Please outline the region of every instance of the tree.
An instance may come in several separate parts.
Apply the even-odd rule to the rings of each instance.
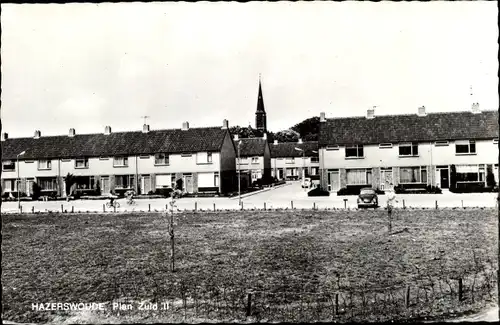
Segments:
[[[490,165],[488,165],[487,167],[486,184],[488,185],[486,186],[491,188],[495,187],[496,183],[494,175],[492,170],[492,166]]]
[[[76,182],[76,178],[73,174],[69,173],[68,173],[64,179],[66,190],[66,196],[69,196],[71,193],[71,188]]]
[[[272,140],[278,140],[278,142],[297,142],[300,136],[299,133],[293,130],[289,129],[290,130],[285,130],[277,132],[273,137],[274,139]]]
[[[304,138],[312,139],[307,141],[317,141],[318,137],[320,124],[320,119],[317,116],[306,119],[292,127],[290,128],[295,131],[299,134],[302,139],[306,139]]]
[[[32,199],[34,200],[38,200],[41,195],[41,188],[39,184],[35,182],[34,182],[32,186]]]

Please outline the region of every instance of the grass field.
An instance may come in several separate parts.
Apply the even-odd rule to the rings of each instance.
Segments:
[[[31,311],[31,303],[60,302],[106,302],[117,298],[117,284],[133,284],[134,288],[130,296],[137,300],[151,299],[152,292],[158,292],[158,287],[152,288],[152,281],[159,281],[164,286],[185,285],[198,288],[217,287],[248,289],[270,292],[325,292],[345,288],[349,290],[406,285],[427,279],[460,277],[482,269],[496,270],[497,266],[497,216],[495,209],[469,209],[465,210],[443,210],[395,211],[392,236],[387,233],[387,218],[384,211],[339,211],[237,212],[176,215],[176,273],[169,272],[169,239],[165,217],[158,213],[130,214],[58,214],[2,215],[2,253],[3,319],[24,322],[52,321],[56,315],[60,321],[70,317],[70,313]],[[157,321],[172,320],[155,313],[147,315],[132,312],[126,318],[135,321]],[[455,310],[466,310],[482,306],[484,301],[476,301],[472,304],[453,306]],[[107,313],[107,317],[122,317],[117,314]]]

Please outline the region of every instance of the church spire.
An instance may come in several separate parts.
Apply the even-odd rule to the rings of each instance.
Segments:
[[[256,114],[256,129],[264,131],[264,132],[267,131],[266,114],[265,110],[263,97],[262,92],[261,80],[261,76],[259,73],[259,81],[258,98]]]

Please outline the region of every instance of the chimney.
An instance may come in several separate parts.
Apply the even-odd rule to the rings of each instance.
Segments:
[[[76,133],[74,128],[70,128],[69,131],[69,132],[68,136],[70,137],[74,137]]]
[[[111,133],[111,127],[109,126],[105,126],[105,129],[104,134],[106,135],[110,135]]]
[[[418,108],[418,116],[426,116],[426,110],[425,106],[422,106]]]
[[[479,103],[475,102],[477,103],[473,103],[472,106],[471,110],[473,114],[477,114],[481,113],[479,106]]]
[[[368,109],[367,111],[367,115],[366,118],[368,119],[372,119],[376,116],[374,115],[375,113],[375,105],[372,109]]]
[[[39,139],[41,136],[41,131],[39,130],[35,130],[34,135],[34,139]]]
[[[321,112],[320,115],[320,122],[326,122],[325,113],[326,112]]]
[[[1,136],[1,141],[4,141],[8,139],[8,133],[2,133]]]
[[[298,141],[299,144],[302,144],[303,142],[301,138],[299,138]]]
[[[239,138],[238,134],[234,134],[234,140],[237,141],[239,140]]]
[[[274,140],[274,145],[277,145],[278,144],[278,140]]]
[[[224,119],[222,125],[222,129],[227,129],[229,128],[228,121],[227,119]]]
[[[150,126],[146,124],[145,125],[144,123],[142,132],[144,133],[148,133],[150,130]]]
[[[263,135],[263,139],[266,140],[267,140],[267,133],[264,133]]]
[[[183,122],[182,125],[182,129],[183,131],[187,131],[189,128],[189,122],[185,121],[187,122]]]

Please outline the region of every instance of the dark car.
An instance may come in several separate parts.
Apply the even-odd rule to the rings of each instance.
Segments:
[[[357,202],[358,208],[366,208],[370,207],[377,208],[378,206],[378,197],[376,192],[375,189],[371,188],[362,188],[359,195],[358,196]]]

